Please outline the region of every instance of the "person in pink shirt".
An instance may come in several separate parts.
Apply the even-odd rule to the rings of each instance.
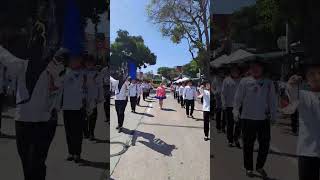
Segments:
[[[161,83],[159,87],[157,88],[156,93],[156,98],[159,99],[159,103],[160,109],[163,109],[163,100],[166,99],[166,92],[164,83]]]

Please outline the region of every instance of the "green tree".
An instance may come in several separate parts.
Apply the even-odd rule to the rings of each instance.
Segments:
[[[192,60],[190,63],[186,64],[182,67],[182,69],[184,73],[185,74],[191,77],[196,77],[197,75],[198,72],[199,74],[199,70],[200,66],[199,66],[197,61],[196,60]]]
[[[111,45],[111,47],[110,64],[112,68],[111,71],[119,73],[126,74],[127,63],[128,59],[132,59],[136,64],[138,68],[145,67],[147,66],[145,65],[154,65],[156,64],[156,60],[157,58],[155,54],[151,52],[151,51],[144,43],[144,39],[140,36],[130,36],[128,31],[123,30],[119,30],[117,33],[118,35],[114,42]]]
[[[175,68],[165,67],[160,67],[159,69],[158,67],[157,73],[160,74],[167,79],[172,81],[173,79],[179,75],[179,74],[176,70]]]
[[[158,26],[162,33],[163,37],[169,37],[173,43],[180,43],[184,39],[188,41],[189,47],[189,51],[194,59],[196,58],[195,54],[200,52],[207,53],[209,57],[210,42],[209,31],[209,23],[210,19],[209,10],[209,0],[152,0],[147,7],[147,11],[150,21]],[[203,64],[202,68],[207,72],[209,72],[209,58],[208,59],[201,59]],[[196,53],[195,50],[199,50]]]

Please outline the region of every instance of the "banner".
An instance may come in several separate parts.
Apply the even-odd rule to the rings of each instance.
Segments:
[[[65,3],[66,10],[65,8],[64,26],[63,41],[63,46],[68,49],[70,50],[71,55],[79,55],[81,54],[83,50],[84,36],[84,28],[81,23],[81,17],[79,9],[76,4],[75,0],[67,0],[65,1],[66,5]]]
[[[128,70],[129,73],[129,77],[130,75],[131,79],[136,79],[137,75],[137,71],[136,73],[137,67],[135,63],[132,59],[129,59],[128,62],[128,68],[129,72]]]

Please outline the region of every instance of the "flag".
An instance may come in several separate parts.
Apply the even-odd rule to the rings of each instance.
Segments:
[[[131,78],[132,79],[136,79],[137,75],[136,73],[137,67],[135,63],[132,59],[129,59],[128,63],[129,75]]]
[[[70,54],[73,55],[79,55],[82,53],[84,46],[83,48],[84,38],[84,27],[82,26],[81,19],[80,11],[76,4],[75,0],[66,0],[65,3],[65,10],[64,25],[63,40],[63,44],[64,48],[66,48],[70,50]]]

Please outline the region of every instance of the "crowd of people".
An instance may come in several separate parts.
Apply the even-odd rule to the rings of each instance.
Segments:
[[[185,108],[185,110],[187,118],[194,118],[193,114],[195,105],[195,101],[198,99],[201,99],[203,115],[204,123],[204,140],[206,141],[210,140],[209,136],[210,124],[210,118],[211,120],[210,113],[210,108],[211,104],[210,97],[212,91],[210,82],[208,81],[203,81],[197,89],[197,87],[195,83],[191,80],[187,80],[189,81],[177,83],[173,83],[171,87],[171,90],[174,96],[174,99],[176,99],[178,104],[181,105],[181,108]]]
[[[271,128],[280,118],[280,114],[284,112],[283,103],[283,94],[287,95],[287,100],[286,107],[291,109],[292,119],[292,130],[293,134],[298,135],[297,149],[299,172],[299,180],[319,180],[320,156],[320,130],[320,100],[319,96],[320,88],[320,64],[315,61],[309,64],[305,63],[303,70],[304,76],[292,75],[287,82],[276,81],[269,78],[267,66],[261,58],[247,63],[247,68],[240,67],[236,65],[233,65],[224,70],[224,73],[218,73],[212,81],[214,101],[213,105],[215,114],[216,128],[218,133],[226,133],[226,139],[228,146],[241,148],[240,137],[242,140],[243,162],[247,177],[254,177],[254,172],[253,155],[255,142],[257,139],[259,146],[255,169],[263,178],[267,178],[268,175],[264,168],[269,152],[271,137]],[[302,82],[308,85],[307,88],[303,88]]]
[[[59,112],[62,112],[67,143],[67,155],[66,160],[78,163],[82,162],[82,143],[84,138],[94,142],[95,138],[95,129],[97,118],[97,104],[107,101],[109,91],[108,87],[109,83],[109,78],[107,74],[107,67],[102,68],[98,68],[96,60],[94,56],[87,53],[80,55],[72,55],[69,50],[62,48],[58,50],[52,58],[48,62],[44,61],[44,69],[38,74],[33,73],[31,70],[36,64],[31,61],[18,58],[12,54],[4,47],[0,46],[0,98],[4,97],[7,89],[6,76],[15,77],[16,87],[15,86],[17,116],[15,118],[15,130],[17,150],[21,160],[25,179],[28,180],[44,180],[46,176],[46,160],[51,143],[54,138],[57,125]],[[106,117],[108,117],[108,110],[109,106],[105,106]],[[0,101],[2,106],[2,98]]]
[[[117,115],[118,122],[118,126],[115,128],[117,129],[119,133],[123,131],[123,125],[125,117],[125,111],[129,100],[130,100],[131,110],[132,113],[136,113],[136,106],[140,106],[140,102],[141,96],[143,96],[143,100],[147,102],[149,95],[150,97],[150,92],[153,88],[153,87],[149,81],[145,80],[144,81],[134,78],[127,78],[124,82],[114,81],[111,85],[111,91],[114,92],[115,107]]]

